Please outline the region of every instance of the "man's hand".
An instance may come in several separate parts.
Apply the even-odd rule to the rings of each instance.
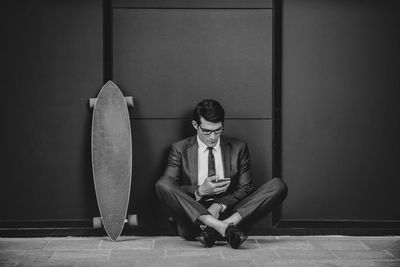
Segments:
[[[200,185],[198,191],[201,196],[208,195],[216,195],[222,193],[226,191],[230,184],[230,180],[228,181],[219,182],[217,183],[215,182],[217,178],[216,176],[211,176],[206,178],[202,185]]]
[[[220,214],[222,210],[222,205],[217,203],[213,203],[207,210],[209,211],[214,218],[218,219]]]

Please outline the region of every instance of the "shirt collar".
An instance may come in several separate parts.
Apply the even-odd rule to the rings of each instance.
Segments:
[[[200,140],[198,136],[197,137],[197,141],[199,149],[199,151],[203,152],[207,151],[207,149],[208,147]],[[220,139],[219,137],[217,143],[214,148],[217,152],[219,152],[221,148],[220,147]]]

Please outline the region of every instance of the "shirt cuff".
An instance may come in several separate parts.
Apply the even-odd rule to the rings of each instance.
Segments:
[[[202,199],[201,195],[200,197],[197,189],[195,192],[195,195],[196,201],[200,201]]]
[[[223,204],[219,203],[217,204],[219,204],[223,207],[222,208],[221,212],[224,212],[226,210],[227,206]]]

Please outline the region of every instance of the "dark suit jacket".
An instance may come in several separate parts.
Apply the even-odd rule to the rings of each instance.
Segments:
[[[221,136],[220,142],[224,172],[225,177],[231,178],[231,183],[226,192],[215,196],[215,202],[223,204],[229,208],[250,194],[252,190],[252,182],[250,172],[250,160],[248,147],[246,143],[236,139]],[[197,138],[196,135],[172,144],[169,154],[167,166],[163,176],[169,177],[175,180],[183,189],[194,197],[194,192],[200,187],[197,185],[198,177],[198,151]]]

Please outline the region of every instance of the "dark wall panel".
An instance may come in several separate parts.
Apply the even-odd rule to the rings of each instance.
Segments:
[[[165,221],[166,217],[159,204],[154,191],[154,184],[163,172],[170,143],[194,134],[191,122],[193,108],[201,100],[207,98],[217,99],[225,108],[228,119],[225,124],[226,134],[249,141],[252,156],[254,180],[256,185],[263,184],[272,173],[272,9],[197,9],[193,8],[177,9],[151,9],[113,8],[113,79],[122,89],[126,95],[133,95],[135,102],[133,121],[134,154],[133,159],[133,204],[130,208],[131,213],[136,212],[143,217],[145,227],[155,230],[169,229]],[[260,229],[267,229],[272,224],[269,216],[256,227]]]
[[[0,15],[0,23],[2,38],[0,45],[1,60],[0,71],[2,90],[0,113],[2,124],[0,143],[2,158],[1,163],[2,177],[0,181],[0,220],[31,220],[70,219],[89,218],[97,213],[90,165],[90,134],[91,112],[88,108],[88,98],[95,96],[103,83],[102,46],[102,1],[87,1],[8,1],[2,4]]]
[[[398,72],[400,68],[400,19],[398,15],[399,5],[397,1],[309,1],[285,0],[283,7],[283,79],[282,83],[283,115],[283,176],[289,187],[289,195],[283,206],[283,219],[386,220],[400,220],[400,212],[398,205],[400,198],[398,191],[400,186],[398,162],[400,157],[400,107],[398,103],[400,83]]]
[[[273,8],[273,0],[245,0],[247,1],[239,0],[203,0],[199,1],[187,0],[145,0],[146,1],[138,0],[112,0],[113,7],[128,8],[212,8],[216,9],[221,8]]]
[[[169,230],[169,226],[166,221],[166,217],[156,196],[154,186],[156,182],[163,172],[165,167],[170,146],[173,142],[180,140],[195,134],[190,120],[174,119],[156,119],[150,120],[132,119],[133,153],[133,181],[131,199],[129,213],[138,213],[141,221],[141,226],[149,229],[153,231],[160,230],[160,231]],[[250,150],[252,169],[252,175],[256,187],[271,178],[272,136],[272,124],[271,120],[227,120],[225,124],[227,136],[234,136],[243,140],[247,141]],[[271,221],[267,218],[257,225],[257,229],[266,229],[271,225]]]
[[[113,18],[113,79],[123,88],[130,92],[137,101],[137,117],[146,118],[188,118],[185,112],[201,99],[208,98],[219,99],[225,107],[231,111],[229,116],[235,118],[272,118],[272,10],[266,9],[114,9]],[[159,104],[162,99],[167,104]]]

